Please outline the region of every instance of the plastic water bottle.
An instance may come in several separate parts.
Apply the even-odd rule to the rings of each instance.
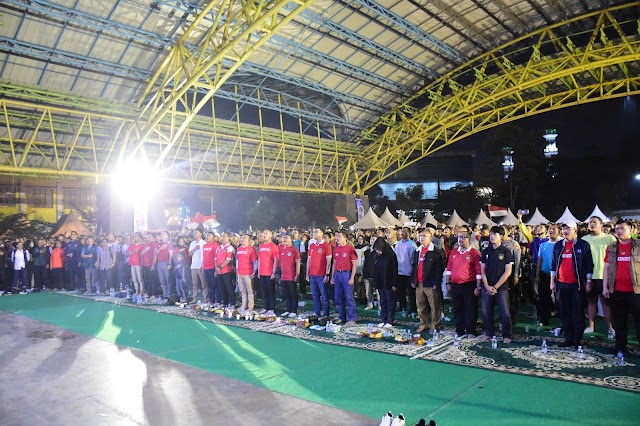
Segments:
[[[529,331],[529,326],[527,325],[525,325],[525,333],[527,333],[528,335]]]
[[[583,360],[584,358],[584,354],[582,346],[578,346],[577,353],[577,359],[579,360]]]
[[[453,341],[453,345],[454,347],[458,347],[459,345],[459,338],[457,334],[455,334],[454,337]]]
[[[619,366],[623,366],[625,365],[624,356],[623,352],[621,351],[619,351],[617,355],[617,365]]]
[[[615,336],[614,334],[614,330],[613,329],[609,329],[608,334],[608,340],[614,340]]]
[[[373,325],[374,324],[370,323],[368,325],[368,332],[369,334],[372,333],[373,329]]]
[[[436,330],[434,330],[433,335],[433,341],[436,342],[437,342],[437,341],[439,337],[438,331]]]
[[[128,300],[130,297],[130,291],[128,286],[126,286],[126,299]]]
[[[402,318],[406,318],[407,316],[406,310],[403,308],[402,311]]]
[[[546,355],[548,352],[548,348],[547,344],[546,339],[543,339],[541,347],[541,352]]]
[[[497,349],[498,345],[496,336],[493,336],[491,342],[491,348],[493,349]]]

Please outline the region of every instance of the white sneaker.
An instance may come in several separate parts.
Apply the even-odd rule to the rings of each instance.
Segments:
[[[614,329],[612,328],[611,327],[608,331],[609,334],[610,332],[615,339],[616,335],[616,334]]]
[[[384,327],[386,323],[382,322],[378,324],[377,327]]]
[[[288,317],[290,313],[290,312],[287,311],[283,313],[282,312],[281,317]]]
[[[365,310],[369,310],[373,309],[373,306],[372,305],[368,305],[363,309]]]
[[[270,310],[266,312],[266,315],[269,316],[275,316],[275,312],[272,310]]]
[[[391,426],[393,419],[393,415],[391,412],[387,412],[382,418],[379,426]]]
[[[391,426],[405,426],[405,420],[403,414],[399,414],[398,417],[395,418],[392,423]]]
[[[585,334],[589,334],[594,333],[594,328],[588,327],[586,327],[584,331]]]
[[[383,328],[391,328],[394,326],[391,324],[387,323],[383,325]]]
[[[288,316],[290,318],[294,318],[298,315],[297,314],[292,312],[293,313],[289,313]]]

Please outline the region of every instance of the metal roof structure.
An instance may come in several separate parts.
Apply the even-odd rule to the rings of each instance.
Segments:
[[[173,181],[255,188],[343,192],[362,192],[391,173],[468,134],[511,119],[580,102],[638,93],[639,2],[598,0],[346,0],[223,0],[215,2],[176,0],[3,0],[0,9],[0,89],[4,118],[0,125],[0,139],[8,143],[0,152],[0,173],[36,173],[47,168],[51,174],[108,175],[115,161],[142,151],[158,165],[172,169],[166,176]],[[216,108],[225,108],[228,120],[216,120]],[[437,131],[430,128],[429,119],[441,120]],[[472,117],[462,124],[459,112]],[[501,117],[487,115],[489,111],[501,111]],[[456,119],[449,115],[457,108]]]

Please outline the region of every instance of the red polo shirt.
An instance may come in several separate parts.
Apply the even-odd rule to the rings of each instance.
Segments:
[[[132,266],[141,266],[141,257],[140,253],[144,246],[141,244],[130,244],[127,250],[127,254],[129,257],[129,265]]]
[[[207,243],[202,247],[203,253],[203,269],[214,269],[215,267],[216,252],[219,247],[218,243],[214,241],[214,242]]]
[[[327,262],[326,257],[332,254],[331,246],[322,240],[322,242],[309,244],[308,254],[309,276],[325,276],[326,272]]]
[[[219,246],[216,252],[216,265],[222,265],[225,261],[229,261],[226,265],[219,270],[219,274],[223,274],[228,273],[233,271],[234,267],[233,263],[234,253],[234,248],[230,243],[226,245]]]
[[[455,284],[461,284],[473,281],[475,282],[481,274],[480,269],[481,256],[478,250],[471,247],[463,252],[459,247],[450,252],[447,267],[447,274],[451,275],[451,281]]]
[[[284,246],[280,248],[279,258],[280,262],[281,272],[283,281],[293,281],[295,277],[296,273],[296,261],[300,259],[300,254],[297,248],[294,246],[288,247]]]
[[[274,263],[279,256],[279,250],[277,245],[272,242],[268,242],[260,245],[259,248],[258,258],[259,262],[259,276],[271,276],[273,273]]]
[[[148,248],[148,249],[142,256],[142,266],[149,267],[153,266],[155,247],[156,249],[156,244],[154,240],[153,242],[149,242],[144,248],[143,250]]]
[[[578,280],[576,274],[573,259],[573,241],[566,241],[561,255],[561,261],[560,265],[558,269],[558,273],[557,277],[559,282],[567,284],[577,284]]]
[[[614,287],[614,291],[619,292],[633,292],[633,282],[631,276],[631,271],[630,267],[632,242],[626,244],[618,243],[618,252],[616,272]],[[605,263],[609,261],[608,249],[605,256]]]
[[[158,250],[157,255],[157,261],[160,262],[168,262],[170,257],[170,251],[173,250],[172,244],[169,242],[164,243],[162,242],[157,245],[156,249]]]
[[[354,247],[349,244],[342,246],[338,245],[334,248],[333,252],[334,268],[335,271],[346,271],[344,270],[352,271],[352,261],[357,259],[357,254]]]

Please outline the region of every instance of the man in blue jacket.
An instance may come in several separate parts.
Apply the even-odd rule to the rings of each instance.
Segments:
[[[560,302],[560,313],[562,326],[565,334],[565,341],[557,345],[561,347],[568,347],[573,346],[576,350],[581,343],[585,326],[584,308],[587,285],[591,285],[593,270],[593,261],[590,246],[587,242],[577,238],[577,224],[572,221],[562,224],[562,232],[564,239],[555,243],[553,250],[551,269],[551,289],[554,294],[558,290]]]

